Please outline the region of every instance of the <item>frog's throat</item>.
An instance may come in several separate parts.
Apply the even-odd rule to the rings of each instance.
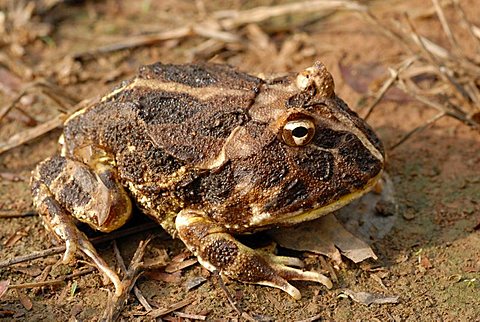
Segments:
[[[319,207],[314,207],[313,209],[305,211],[304,209],[300,210],[290,213],[284,215],[279,218],[279,221],[269,222],[266,221],[264,224],[269,225],[277,223],[285,224],[287,225],[296,224],[307,221],[313,220],[327,214],[331,213],[348,204],[354,200],[359,198],[369,192],[377,183],[381,179],[383,171],[380,171],[375,177],[369,180],[362,190],[358,190],[346,195],[339,199],[327,205]],[[263,223],[259,225],[263,225]]]

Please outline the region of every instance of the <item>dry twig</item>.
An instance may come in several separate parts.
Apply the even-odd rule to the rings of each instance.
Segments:
[[[120,238],[159,227],[157,223],[153,222],[117,231],[91,239],[91,242],[95,245],[102,243],[111,241]],[[26,255],[19,256],[6,260],[0,261],[0,268],[6,267],[23,262],[30,261],[35,259],[49,256],[61,253],[65,251],[65,246],[58,246],[45,250]]]
[[[363,117],[366,121],[371,114],[374,108],[380,101],[388,90],[398,80],[399,74],[409,67],[415,61],[416,57],[411,57],[402,63],[399,68],[395,69],[389,69],[390,74],[391,74],[390,78],[386,81],[384,83],[380,89],[375,96],[374,100],[372,102],[368,107],[364,117]]]
[[[124,276],[122,280],[123,289],[122,293],[118,296],[113,294],[111,298],[107,304],[104,314],[101,320],[104,321],[116,321],[123,309],[127,301],[130,292],[135,285],[136,281],[140,276],[143,272],[143,259],[147,246],[152,239],[150,236],[147,240],[141,241],[130,263],[129,267]]]
[[[123,274],[125,275],[127,274],[127,270],[123,259],[118,248],[116,241],[114,239],[113,243],[113,247],[116,259]],[[153,309],[148,302],[136,285],[133,288],[135,296],[136,296],[140,303],[145,309],[148,313],[149,312]]]
[[[67,280],[77,277],[89,274],[95,271],[97,269],[92,267],[64,276],[53,280],[50,280],[38,282],[27,283],[12,285],[9,286],[9,289],[32,288],[59,284],[60,284],[66,281]]]
[[[176,311],[178,312],[174,312],[175,315],[181,318],[183,318],[193,320],[202,320],[202,321],[206,320],[207,316],[203,315],[194,314],[190,314],[181,312]]]
[[[234,299],[231,293],[226,286],[223,281],[222,277],[218,271],[214,271],[212,274],[215,278],[217,280],[218,284],[226,296],[228,301],[230,304],[238,314],[240,316],[249,321],[254,321],[256,320],[247,313],[246,312],[245,313]]]
[[[37,213],[32,210],[18,213],[20,212],[13,210],[1,210],[0,213],[0,219],[15,218],[25,217],[37,215],[35,214]]]
[[[419,34],[409,16],[405,15],[406,26],[398,23],[396,28],[382,23],[372,13],[367,11],[363,16],[382,31],[388,37],[405,48],[415,58],[415,62],[406,67],[401,75],[395,74],[386,82],[377,95],[374,101],[367,111],[366,116],[370,115],[373,108],[389,86],[395,84],[406,93],[430,107],[436,109],[439,113],[420,126],[410,131],[398,142],[393,145],[393,150],[414,134],[434,123],[444,116],[452,117],[480,132],[480,124],[475,116],[480,114],[480,90],[477,86],[480,82],[480,65],[478,65],[479,58],[469,58],[459,45],[443,10],[438,0],[432,0],[435,12],[450,44],[451,50],[445,48]],[[454,8],[468,28],[471,36],[477,43],[477,49],[480,49],[480,40],[476,37],[475,27],[467,19],[457,0],[453,0]],[[429,77],[432,81],[432,85],[424,89],[416,85],[416,76]]]
[[[151,312],[147,315],[155,319],[163,316],[178,310],[192,303],[195,299],[193,298],[186,298],[186,299],[171,305],[166,308],[162,309],[156,309]]]
[[[237,34],[230,32],[247,24],[258,23],[279,16],[304,12],[312,12],[342,10],[362,11],[366,11],[367,7],[359,4],[354,1],[344,0],[313,0],[273,6],[252,8],[252,9],[241,11],[220,11],[212,14],[213,19],[207,19],[198,23],[194,23],[190,26],[182,27],[155,34],[137,36],[133,37],[129,36],[125,41],[121,41],[117,43],[108,45],[92,50],[75,54],[73,58],[77,60],[84,60],[92,58],[100,54],[104,54],[122,50],[154,45],[167,40],[180,39],[193,36],[197,36],[225,43],[240,42],[243,40]]]

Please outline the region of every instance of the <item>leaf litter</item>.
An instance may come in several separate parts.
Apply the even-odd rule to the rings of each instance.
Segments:
[[[385,236],[393,226],[396,218],[395,213],[395,204],[393,182],[384,174],[381,192],[373,191],[338,211],[334,214],[330,214],[313,221],[293,227],[276,229],[267,233],[280,245],[286,248],[301,251],[308,251],[327,256],[337,263],[341,263],[341,254],[356,264],[369,258],[378,259],[373,250],[368,244]],[[378,205],[384,203],[391,205],[387,214],[378,211]]]

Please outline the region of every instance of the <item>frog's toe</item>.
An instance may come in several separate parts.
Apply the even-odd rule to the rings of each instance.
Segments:
[[[115,290],[115,296],[120,296],[123,292],[124,288],[122,283],[116,272],[112,270],[109,266],[97,252],[93,246],[87,238],[83,236],[85,238],[79,238],[79,243],[78,245],[80,250],[92,260],[99,271],[109,280],[114,284]]]
[[[62,258],[62,260],[63,264],[67,264],[74,260],[75,258],[75,254],[77,250],[77,243],[67,239],[65,243],[66,249]]]
[[[96,251],[94,247],[85,235],[74,226],[66,225],[56,226],[56,231],[65,241],[66,249],[62,259],[62,262],[66,264],[75,259],[75,255],[78,250],[82,251],[87,257],[91,259],[99,271],[110,281],[114,284],[115,290],[115,295],[118,296],[123,292],[123,286],[117,274],[109,266]]]
[[[329,289],[332,288],[332,283],[329,278],[320,273],[313,271],[306,271],[288,266],[304,267],[304,263],[300,259],[292,257],[277,256],[270,254],[260,254],[267,262],[263,265],[268,264],[272,269],[275,274],[266,275],[264,281],[259,281],[258,284],[266,285],[278,288],[286,292],[297,300],[301,298],[301,293],[294,287],[287,281],[297,280],[318,282],[324,285]]]
[[[318,272],[312,271],[305,271],[298,269],[282,265],[273,265],[273,267],[277,274],[283,278],[288,281],[292,280],[311,281],[321,283],[329,289],[331,289],[333,285],[330,279],[324,275]]]
[[[302,268],[305,266],[303,261],[298,258],[295,257],[279,256],[274,255],[266,253],[265,254],[269,259],[270,262],[281,265],[297,267]]]

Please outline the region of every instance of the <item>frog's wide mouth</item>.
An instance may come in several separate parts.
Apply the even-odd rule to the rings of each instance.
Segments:
[[[270,215],[268,214],[262,214],[258,217],[263,217],[265,221],[257,223],[258,226],[267,226],[276,224],[287,225],[292,225],[307,221],[313,220],[322,216],[333,212],[348,204],[354,200],[359,198],[372,190],[372,189],[382,177],[383,171],[380,171],[375,177],[371,178],[363,188],[346,195],[335,201],[329,204],[320,206],[321,205],[314,205],[310,210],[301,209],[278,217],[277,220],[269,221]]]

